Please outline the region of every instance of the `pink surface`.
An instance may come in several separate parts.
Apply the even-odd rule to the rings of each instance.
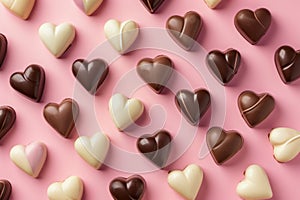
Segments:
[[[204,21],[204,27],[199,39],[200,44],[209,51],[213,49],[225,50],[230,47],[238,49],[243,57],[242,65],[231,86],[225,88],[226,96],[226,116],[223,128],[237,130],[245,137],[245,144],[241,152],[225,165],[217,166],[209,155],[200,160],[198,155],[209,124],[207,117],[200,128],[192,144],[182,156],[165,170],[141,174],[147,182],[146,199],[182,199],[167,185],[167,175],[169,170],[184,168],[187,164],[196,163],[204,169],[204,181],[197,199],[213,200],[220,199],[239,199],[235,192],[236,185],[243,177],[243,171],[252,163],[260,164],[268,172],[274,195],[273,200],[292,199],[299,199],[300,193],[298,189],[300,173],[299,169],[300,161],[299,157],[286,164],[279,164],[273,158],[272,149],[267,136],[271,128],[285,126],[300,130],[299,119],[299,81],[289,86],[283,84],[278,75],[273,60],[275,50],[283,44],[292,45],[295,49],[300,48],[298,16],[299,0],[279,1],[261,1],[245,0],[241,1],[225,0],[218,10],[210,10],[202,0],[193,0],[185,1],[167,0],[156,15],[150,15],[139,1],[106,0],[94,16],[88,17],[76,7],[73,1],[63,1],[59,0],[45,1],[38,0],[29,20],[24,21],[14,16],[0,5],[0,31],[8,38],[8,54],[0,72],[0,105],[11,105],[17,111],[17,121],[11,132],[0,143],[0,178],[9,179],[13,187],[12,200],[28,199],[35,200],[47,199],[46,189],[52,182],[64,179],[74,174],[82,178],[85,186],[84,200],[111,199],[108,189],[109,181],[118,176],[129,176],[130,174],[104,167],[98,172],[85,163],[75,152],[73,144],[77,136],[75,131],[71,139],[65,139],[60,136],[44,121],[42,113],[43,107],[50,102],[59,102],[67,97],[72,97],[75,81],[70,67],[75,59],[86,57],[93,48],[105,41],[103,27],[106,21],[111,18],[122,20],[133,19],[142,27],[163,27],[168,17],[175,14],[181,15],[190,10],[199,11]],[[113,144],[132,152],[136,152],[135,143],[136,139],[118,132],[111,121],[108,111],[108,101],[119,78],[125,73],[131,70],[142,57],[153,57],[162,52],[156,50],[140,50],[122,57],[110,65],[110,74],[95,99],[95,105],[97,117],[103,131],[110,137]],[[276,108],[270,117],[260,127],[252,129],[247,126],[240,115],[236,101],[239,94],[247,88],[256,92],[268,92],[273,95],[276,101]],[[233,25],[233,17],[240,9],[247,8],[254,9],[264,6],[271,11],[273,19],[271,27],[266,37],[256,46],[252,46],[241,37]],[[65,56],[61,59],[54,58],[43,45],[38,36],[38,27],[45,22],[61,23],[66,21],[73,24],[77,30],[76,40]],[[9,151],[15,144],[26,144],[33,141],[41,141],[47,145],[48,155],[45,165],[38,179],[30,177],[16,167],[9,159]],[[46,83],[45,92],[41,103],[35,103],[25,98],[12,89],[9,84],[9,77],[13,72],[22,71],[29,65],[34,63],[42,65],[46,73]],[[146,86],[136,91],[133,96],[142,99],[146,106],[147,113],[153,104],[161,104],[167,112],[165,128],[175,135],[178,129],[177,123],[181,117],[174,104],[173,94],[169,92],[160,96],[156,95]],[[192,88],[206,87],[202,79],[186,61],[167,52],[163,52],[172,58],[180,74],[187,76]],[[81,111],[78,123],[89,122],[85,118],[84,105],[80,105]],[[150,121],[150,117],[146,116],[139,123],[146,124]],[[93,135],[88,129],[86,135]]]
[[[47,154],[47,152],[45,148],[43,143],[37,142],[35,142],[30,144],[25,147],[25,153],[29,162],[30,165],[33,172],[34,173],[41,168],[41,165],[43,165],[45,158]]]

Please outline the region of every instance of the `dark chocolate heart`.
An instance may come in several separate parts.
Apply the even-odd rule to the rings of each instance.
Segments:
[[[12,107],[8,106],[3,106],[1,107],[0,108],[0,140],[4,137],[13,126],[15,122],[16,118],[16,113],[14,109]]]
[[[2,34],[0,32],[0,69],[5,59],[7,51],[7,41],[6,37]]]
[[[207,55],[206,60],[208,67],[210,71],[219,82],[223,85],[225,85],[230,82],[239,69],[241,59],[241,55],[240,54],[237,50],[233,49],[229,49],[224,52],[223,52],[216,50],[212,51]]]
[[[271,24],[271,18],[272,20],[271,14],[268,10],[264,8],[261,8],[254,11],[254,12],[248,9],[244,9],[239,11],[236,15],[234,21],[235,26],[239,33],[250,43],[254,45],[255,44],[265,35]]]
[[[43,94],[45,82],[45,74],[44,70],[41,66],[37,65],[34,64],[29,66],[25,69],[24,73],[20,72],[17,72],[11,75],[10,80],[10,85],[16,90],[31,99],[37,102],[39,102],[40,101]]]
[[[161,168],[164,167],[168,159],[170,152],[172,136],[166,131],[162,130],[152,135],[145,135],[140,137],[137,141],[137,147],[140,152],[147,158],[156,165]]]
[[[166,27],[169,34],[174,41],[185,50],[191,50],[195,43],[199,35],[202,28],[202,20],[199,14],[193,11],[189,11],[183,17],[175,15],[176,16],[172,16],[167,20]]]
[[[161,6],[164,1],[165,0],[140,0],[140,1],[150,13],[155,13],[160,6]]]
[[[199,122],[210,106],[210,95],[208,91],[203,89],[200,89],[193,92],[186,90],[182,90],[178,92],[177,93],[175,97],[175,102],[178,109],[189,123],[193,125],[198,125]]]
[[[100,59],[96,59],[89,62],[85,60],[81,59],[79,59],[74,62],[72,66],[72,70],[73,74],[76,78],[87,91],[92,94],[95,94],[108,75],[109,69],[107,64],[104,60]]]
[[[146,185],[146,183],[142,176],[136,175],[134,175],[128,178],[119,177],[112,180],[109,186],[109,189],[112,196],[114,200],[141,200],[143,197],[145,191]]]
[[[238,100],[238,106],[242,116],[248,125],[250,127],[254,127],[261,123],[263,121],[270,115],[273,110],[275,106],[275,101],[273,97],[267,93],[263,93],[258,95],[251,91],[244,91],[239,95]]]
[[[9,200],[11,195],[12,189],[12,187],[9,181],[5,180],[0,180],[0,200]]]
[[[220,165],[222,164],[231,158],[237,153],[239,152],[243,145],[243,139],[241,135],[235,131],[226,131],[219,127],[213,127],[209,129],[207,133],[206,140],[209,150],[216,164]]]
[[[79,114],[79,107],[76,101],[68,98],[63,100],[60,104],[52,103],[47,104],[44,108],[43,115],[44,113],[44,117],[50,126],[54,128],[60,135],[66,138],[68,138],[75,124],[77,118]]]
[[[145,58],[140,61],[137,65],[137,72],[142,79],[157,93],[161,93],[171,76],[173,71],[173,65],[172,61],[168,57],[161,55],[159,55],[153,59],[149,58]]]

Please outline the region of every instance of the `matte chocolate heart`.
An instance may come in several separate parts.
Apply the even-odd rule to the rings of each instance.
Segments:
[[[162,130],[152,135],[144,135],[140,137],[137,141],[137,147],[140,152],[147,158],[156,165],[161,168],[164,167],[168,159],[170,152],[172,136],[166,131]]]
[[[237,50],[233,49],[229,49],[224,52],[217,50],[212,51],[207,55],[206,60],[207,65],[210,71],[219,82],[223,85],[225,85],[231,81],[234,76],[237,72],[239,68],[241,60],[241,56],[239,52]]]
[[[24,73],[20,72],[17,72],[11,75],[10,80],[10,85],[16,90],[31,99],[37,102],[39,102],[40,101],[43,94],[45,82],[45,74],[44,70],[41,66],[33,64],[29,66],[25,69]]]
[[[4,137],[13,126],[15,122],[16,118],[16,113],[14,109],[12,107],[8,106],[3,106],[1,107],[0,108],[0,140]]]
[[[175,102],[178,109],[189,123],[193,125],[198,125],[199,122],[210,106],[210,95],[208,91],[204,89],[199,89],[194,92],[194,93],[190,91],[186,90],[181,90],[176,94],[175,98]]]
[[[0,180],[0,199],[3,200],[8,200],[10,199],[11,191],[12,193],[12,188],[11,183],[7,180]]]
[[[165,0],[140,0],[140,1],[150,13],[155,13],[156,11],[161,5],[164,1]]]
[[[209,129],[207,133],[206,140],[210,153],[216,163],[216,164],[220,165],[222,164],[234,156],[242,148],[244,140],[243,139],[241,135],[235,131],[226,131],[219,127],[213,127]]]
[[[287,84],[288,83],[292,82],[300,78],[300,50],[295,51],[292,47],[288,46],[282,46],[276,50],[275,55],[275,57],[274,55],[276,67],[282,81]]]
[[[199,14],[193,11],[189,11],[183,17],[175,15],[176,16],[172,16],[167,20],[166,27],[169,34],[174,41],[185,50],[191,50],[195,43],[199,35],[202,28],[202,20]]]
[[[63,100],[60,104],[52,103],[47,104],[44,108],[43,115],[44,113],[44,117],[51,127],[52,127],[62,136],[66,138],[68,138],[75,124],[77,118],[79,114],[79,107],[76,101],[72,99],[68,98]]]
[[[6,37],[2,34],[0,32],[0,69],[5,59],[7,51],[7,41]]]
[[[159,55],[153,59],[149,58],[145,58],[139,61],[137,65],[137,72],[142,79],[157,93],[161,93],[166,85],[172,74],[173,70],[173,64],[170,58],[167,57],[163,55]]]
[[[268,10],[264,8],[261,8],[254,11],[254,12],[248,9],[244,9],[239,11],[236,15],[234,21],[235,26],[238,31],[247,41],[253,45],[255,44],[265,35],[271,24],[271,14]]]
[[[267,93],[257,94],[251,91],[244,91],[239,95],[238,100],[238,106],[242,116],[248,125],[250,127],[254,127],[261,123],[263,121],[270,115],[273,110],[275,106],[275,101],[273,97]]]
[[[143,197],[145,191],[146,185],[146,183],[142,176],[136,175],[134,175],[128,178],[118,177],[111,181],[109,188],[111,194],[114,200],[141,200]]]
[[[81,59],[79,59],[74,62],[72,66],[72,70],[73,74],[76,78],[87,91],[92,94],[95,94],[108,75],[109,69],[107,64],[104,60],[100,59],[96,59],[88,62],[88,61]]]

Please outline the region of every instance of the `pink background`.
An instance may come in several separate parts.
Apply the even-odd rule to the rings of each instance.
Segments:
[[[169,170],[184,168],[187,164],[196,163],[204,169],[205,177],[197,199],[215,200],[220,199],[239,199],[235,192],[236,185],[243,177],[242,173],[248,165],[255,163],[260,164],[268,173],[273,190],[275,200],[290,199],[299,199],[299,157],[286,164],[279,164],[273,159],[271,146],[267,136],[271,128],[285,126],[300,130],[299,119],[299,81],[291,85],[284,85],[277,74],[273,59],[275,50],[284,43],[300,49],[300,31],[298,19],[300,15],[298,11],[299,4],[298,0],[281,1],[225,0],[217,10],[210,10],[202,0],[193,0],[185,1],[167,0],[156,15],[149,14],[139,1],[105,0],[96,14],[91,17],[85,16],[76,6],[72,0],[57,0],[45,1],[37,0],[36,5],[28,21],[24,21],[10,14],[4,7],[0,5],[0,32],[6,35],[9,43],[7,56],[0,72],[0,105],[11,105],[17,111],[17,120],[13,130],[0,142],[0,178],[9,179],[13,187],[12,200],[29,199],[36,200],[47,199],[47,187],[54,181],[62,180],[71,175],[76,175],[82,178],[85,186],[84,199],[88,200],[101,199],[111,199],[108,189],[109,182],[115,177],[132,175],[105,167],[98,171],[86,164],[74,151],[73,143],[77,137],[75,131],[71,139],[64,139],[51,129],[42,116],[43,107],[49,102],[58,102],[67,97],[72,97],[75,79],[71,71],[71,65],[75,59],[87,56],[92,49],[105,40],[103,26],[108,19],[113,18],[121,20],[132,19],[142,27],[163,27],[168,17],[175,14],[183,15],[187,11],[193,10],[198,12],[204,20],[204,26],[199,39],[200,44],[209,51],[213,49],[224,50],[231,47],[240,50],[243,60],[240,70],[230,86],[226,87],[226,117],[224,128],[237,130],[244,136],[245,144],[241,152],[225,165],[217,166],[209,155],[199,161],[198,154],[208,128],[208,116],[200,128],[193,143],[183,156],[165,170],[142,174],[147,182],[147,189],[145,199],[182,199],[167,185],[167,175]],[[161,52],[148,50],[130,53],[110,65],[110,74],[95,100],[96,113],[104,131],[111,139],[113,144],[129,151],[135,151],[135,139],[117,131],[109,116],[107,104],[113,89],[119,78],[133,67],[142,57],[153,57]],[[238,110],[236,100],[239,94],[246,88],[258,92],[269,92],[276,100],[276,108],[270,117],[258,128],[250,129],[243,120]],[[241,9],[246,8],[254,9],[264,6],[271,11],[273,19],[269,32],[257,46],[252,46],[243,39],[236,30],[233,24],[234,15]],[[77,33],[75,42],[63,59],[56,59],[48,52],[39,39],[37,31],[40,25],[45,22],[61,23],[67,21],[75,25]],[[34,141],[42,141],[48,146],[48,158],[39,178],[34,179],[17,168],[9,159],[9,151],[15,144],[26,144]],[[9,84],[9,76],[16,71],[23,71],[28,65],[34,63],[42,65],[46,72],[46,83],[45,92],[41,103],[35,103],[25,98],[12,89]],[[142,87],[133,96],[142,99],[146,106],[146,112],[154,104],[162,104],[168,113],[165,128],[174,135],[178,128],[173,124],[181,118],[174,105],[173,95],[169,92],[159,97],[146,87]],[[172,58],[178,71],[189,78],[192,88],[206,87],[201,79],[186,62],[176,56],[168,55]],[[146,124],[149,119],[146,115],[140,124]],[[84,121],[84,114],[79,117],[79,123]]]

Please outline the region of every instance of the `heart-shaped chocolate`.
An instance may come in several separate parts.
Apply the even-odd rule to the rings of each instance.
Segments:
[[[168,159],[170,152],[172,138],[170,134],[166,131],[162,130],[152,135],[144,135],[140,137],[137,141],[137,147],[140,152],[147,158],[156,165],[161,168],[164,167]]]
[[[114,199],[115,200],[141,200],[143,197],[145,191],[146,185],[146,183],[142,176],[136,175],[134,175],[128,178],[118,177],[111,181],[109,188],[111,194]]]
[[[76,78],[87,91],[92,94],[95,94],[108,75],[109,69],[107,64],[104,60],[100,59],[96,59],[88,62],[88,61],[81,59],[79,59],[74,62],[72,66],[72,70],[73,74]]]
[[[241,35],[250,43],[253,45],[257,43],[264,36],[268,30],[271,24],[271,18],[272,20],[271,14],[268,9],[262,8],[261,8],[254,11],[247,9],[240,10],[236,15],[234,19],[234,23],[236,28]]]
[[[199,89],[194,92],[194,93],[188,90],[181,90],[176,94],[175,98],[175,102],[178,109],[189,123],[193,125],[198,125],[199,122],[210,106],[211,101],[210,99],[210,95],[208,91],[204,89]]]
[[[8,200],[10,199],[11,191],[12,193],[12,188],[11,183],[7,180],[0,180],[0,199],[3,200]]]
[[[199,14],[193,11],[189,11],[183,16],[185,17],[177,16],[179,15],[172,16],[167,20],[166,27],[169,34],[174,41],[185,50],[191,50],[195,43],[199,35],[202,28],[202,20]]]
[[[244,91],[239,95],[238,100],[238,106],[241,114],[244,119],[248,125],[250,127],[254,127],[261,123],[263,121],[270,115],[273,110],[275,106],[275,101],[273,97],[267,93],[257,94],[251,91]]]
[[[165,0],[140,0],[140,1],[150,13],[155,13],[157,9],[161,6],[164,1]]]
[[[75,124],[77,118],[79,114],[79,107],[76,101],[72,99],[68,98],[63,100],[60,104],[52,103],[47,104],[44,108],[43,115],[44,113],[44,117],[51,127],[52,127],[62,136],[66,138],[68,138]]]
[[[209,129],[207,133],[206,140],[209,150],[216,164],[220,165],[222,164],[231,158],[237,153],[239,152],[243,145],[243,141],[244,141],[241,135],[235,131],[226,131],[219,127],[213,127]]]
[[[137,72],[142,79],[157,93],[161,93],[166,85],[172,74],[173,70],[173,65],[172,61],[168,57],[161,55],[159,55],[153,59],[149,58],[145,58],[139,61],[137,65]]]
[[[3,106],[1,107],[0,108],[0,140],[2,139],[13,126],[15,122],[16,118],[16,113],[14,109],[12,107],[8,106]]]
[[[231,81],[234,76],[237,72],[239,68],[241,60],[241,56],[239,52],[237,50],[233,49],[229,49],[224,52],[217,50],[212,51],[207,55],[206,60],[207,65],[210,71],[219,82],[223,85],[225,85]]]
[[[2,34],[0,32],[0,69],[5,59],[7,51],[7,41],[6,37]]]
[[[29,66],[25,69],[24,73],[20,72],[17,72],[11,75],[10,80],[10,85],[16,90],[31,99],[37,102],[39,102],[40,101],[43,94],[45,82],[45,74],[44,70],[41,66],[33,64]]]

